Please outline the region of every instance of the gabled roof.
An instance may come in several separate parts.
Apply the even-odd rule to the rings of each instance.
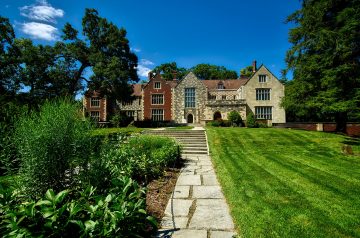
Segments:
[[[224,89],[230,89],[237,90],[249,80],[248,78],[242,78],[240,79],[234,79],[216,80],[201,80],[206,87],[210,90],[218,89],[218,84],[222,84],[224,85]]]
[[[143,94],[141,93],[143,84],[133,84],[132,87],[133,87],[133,91],[132,96],[140,96]]]

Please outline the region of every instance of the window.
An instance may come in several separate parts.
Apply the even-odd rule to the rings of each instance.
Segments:
[[[270,89],[256,89],[256,100],[270,100]]]
[[[161,89],[161,83],[159,82],[155,82],[154,85],[154,89]]]
[[[208,99],[209,97],[209,100],[216,100],[216,95],[209,95]]]
[[[226,95],[222,95],[222,100],[226,100]]]
[[[141,105],[141,97],[138,97],[138,104]]]
[[[92,97],[90,101],[91,107],[100,107],[100,99],[96,97]]]
[[[152,109],[152,120],[155,121],[163,121],[164,119],[164,110],[162,109]]]
[[[122,104],[124,106],[131,106],[132,105],[132,101],[123,101]]]
[[[95,121],[100,121],[100,112],[98,111],[91,111],[90,113],[90,117]]]
[[[224,87],[223,83],[219,82],[221,83],[219,83],[217,88],[220,89],[224,89]]]
[[[195,88],[185,88],[185,107],[188,108],[194,108],[195,106]]]
[[[152,97],[152,105],[160,105],[164,104],[164,99],[163,94],[153,94]]]
[[[266,82],[267,80],[267,79],[266,75],[259,75],[259,82],[262,83]]]
[[[233,95],[233,100],[236,100],[236,95]]]
[[[135,112],[136,111],[126,111],[126,115],[129,117],[130,117],[134,118]]]
[[[272,107],[255,107],[255,115],[256,119],[266,119],[271,120],[272,118]]]

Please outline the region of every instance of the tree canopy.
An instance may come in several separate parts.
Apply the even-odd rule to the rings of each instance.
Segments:
[[[62,40],[57,42],[53,46],[40,44],[34,45],[31,39],[16,39],[13,29],[8,19],[0,17],[0,94],[21,97],[30,105],[36,105],[47,99],[62,96],[74,96],[86,85],[91,89],[99,90],[102,94],[120,99],[130,97],[132,90],[129,83],[137,82],[138,78],[136,69],[138,60],[136,55],[130,51],[129,42],[126,36],[126,30],[118,27],[104,18],[100,17],[96,9],[86,9],[82,22],[82,37],[79,36],[79,32],[68,23],[64,25]]]
[[[169,63],[165,63],[160,65],[156,67],[151,71],[161,73],[163,78],[167,80],[173,79],[175,73],[177,74],[177,78],[180,79],[184,77],[188,72],[192,71],[198,78],[203,79],[236,79],[238,76],[235,71],[226,69],[224,66],[219,66],[207,64],[199,64],[189,69],[183,68],[177,66],[176,62]]]
[[[240,70],[240,74],[241,76],[250,77],[253,75],[253,66],[249,65],[251,66],[248,66]]]
[[[344,131],[346,122],[349,115],[359,115],[360,99],[360,1],[354,0],[331,1],[325,0],[302,0],[302,8],[288,17],[288,22],[292,22],[297,25],[289,31],[289,40],[292,45],[286,56],[287,70],[293,70],[293,81],[287,85],[286,96],[283,101],[283,105],[289,111],[300,117],[315,114],[318,119],[333,118],[337,123],[337,130]]]

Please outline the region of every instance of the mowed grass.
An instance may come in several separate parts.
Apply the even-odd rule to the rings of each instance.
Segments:
[[[232,215],[241,237],[360,237],[360,140],[339,135],[326,133],[284,129],[214,128],[210,126],[207,130],[210,149],[217,175],[229,204]],[[351,145],[355,155],[344,155],[341,148],[345,144]]]
[[[93,130],[92,135],[95,136],[105,136],[110,134],[123,133],[139,133],[143,131],[144,130],[143,128],[129,127],[123,127],[121,128],[98,128]]]

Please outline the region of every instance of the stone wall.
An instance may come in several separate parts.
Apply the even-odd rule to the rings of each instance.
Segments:
[[[130,111],[134,111],[134,119],[135,121],[139,120],[143,120],[143,112],[142,114],[143,106],[143,101],[141,96],[136,96],[132,101],[128,102],[117,102],[117,104],[120,110],[125,112]]]
[[[272,106],[272,123],[285,123],[286,121],[285,114],[285,110],[280,106],[281,100],[284,96],[284,91],[285,89],[283,84],[279,82],[279,81],[265,66],[261,66],[256,72],[242,88],[242,95],[244,100],[245,98],[249,109],[255,114],[255,106]],[[256,100],[256,88],[270,88],[270,100]],[[267,78],[266,82],[259,82],[259,75],[266,75]]]
[[[206,88],[202,82],[191,72],[183,78],[173,90],[173,103],[172,107],[173,113],[173,118],[176,123],[187,123],[188,114],[192,114],[194,119],[194,123],[200,123],[204,119],[205,115],[204,116],[205,102],[206,104],[208,94]],[[195,108],[185,108],[185,88],[195,88]]]

